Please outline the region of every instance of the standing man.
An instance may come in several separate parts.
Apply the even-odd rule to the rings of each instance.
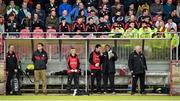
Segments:
[[[13,45],[9,45],[8,49],[9,48],[8,54],[7,52],[6,57],[6,72],[7,76],[6,87],[6,95],[13,94],[14,93],[13,90],[15,88],[12,88],[11,79],[12,81],[14,74],[15,76],[15,72],[16,74],[18,70],[18,65],[17,61],[18,61],[14,50],[14,46]]]
[[[101,68],[102,60],[101,56],[102,56],[101,50],[101,46],[102,45],[98,44],[95,46],[95,50],[92,52],[91,52],[89,60],[90,64],[91,76],[91,92],[94,92],[94,82],[96,78],[97,87],[95,88],[97,88],[97,92],[101,92]]]
[[[136,46],[135,49],[135,51],[131,53],[129,57],[128,64],[130,70],[132,74],[132,90],[131,95],[134,95],[136,91],[136,85],[139,77],[140,81],[140,90],[141,88],[140,92],[141,94],[145,94],[145,89],[144,91],[145,87],[145,71],[147,70],[146,59],[144,55],[142,54],[142,50],[140,46]]]
[[[42,43],[38,43],[37,48],[37,50],[33,53],[32,60],[34,64],[34,75],[35,91],[35,95],[39,94],[38,93],[39,85],[39,81],[41,78],[42,82],[42,86],[43,94],[46,95],[46,67],[47,69],[46,65],[48,60],[47,54],[45,50],[43,48],[44,45]]]
[[[107,87],[108,89],[108,79],[110,83],[111,92],[114,94],[115,94],[114,83],[115,71],[116,73],[115,68],[115,62],[117,59],[117,54],[111,49],[110,45],[106,44],[108,45],[105,45],[105,52],[103,54],[102,69],[103,77],[104,89],[104,93],[106,94],[108,90]]]

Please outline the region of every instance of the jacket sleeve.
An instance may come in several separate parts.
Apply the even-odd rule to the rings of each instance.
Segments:
[[[47,65],[48,59],[47,53],[46,52],[46,58],[45,62]]]
[[[8,62],[7,55],[6,53],[6,69],[5,67],[7,73],[8,69],[9,70],[8,66]]]
[[[113,52],[114,56],[112,58],[115,62],[118,58],[117,54],[115,53],[117,52]]]
[[[89,62],[90,64],[95,65],[95,63],[93,61],[93,51],[90,55]]]
[[[68,64],[68,69],[71,69],[70,64],[70,60],[68,56],[68,62],[67,66]]]
[[[35,63],[35,53],[33,53],[32,58],[33,63]]]
[[[147,70],[147,68],[146,59],[144,55],[143,54],[144,60],[143,58],[144,62],[145,70]]]
[[[77,60],[78,64],[77,69],[80,69],[80,62],[78,57],[78,62]]]
[[[128,62],[128,66],[131,72],[133,69],[133,55],[131,53],[129,56]]]

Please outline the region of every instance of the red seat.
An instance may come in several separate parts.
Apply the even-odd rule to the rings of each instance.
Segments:
[[[109,38],[109,36],[107,35],[101,35],[100,38]]]
[[[31,32],[27,29],[22,29],[20,32],[20,38],[30,38],[31,36],[32,35],[28,32]]]
[[[61,38],[71,38],[69,37],[71,36],[67,35],[62,34],[60,37]]]
[[[38,28],[36,28],[33,32],[32,36],[34,37],[32,38],[44,38],[44,34],[42,29]]]
[[[48,29],[46,34],[46,38],[57,38],[57,34],[55,29]]]
[[[83,36],[81,35],[74,35],[73,38],[83,38]]]

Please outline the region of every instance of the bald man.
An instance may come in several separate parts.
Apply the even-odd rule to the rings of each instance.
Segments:
[[[129,57],[128,64],[130,70],[132,74],[132,90],[131,95],[134,95],[136,91],[136,87],[138,79],[139,77],[140,81],[140,90],[141,88],[140,92],[141,94],[145,94],[145,89],[144,91],[145,87],[145,72],[147,69],[146,61],[145,57],[142,53],[142,48],[140,46],[136,46],[134,52],[131,53]]]

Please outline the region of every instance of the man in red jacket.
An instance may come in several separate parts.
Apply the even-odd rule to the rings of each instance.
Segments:
[[[71,48],[70,54],[68,58],[68,79],[67,86],[68,84],[67,91],[70,92],[71,90],[71,85],[73,78],[74,80],[74,88],[77,92],[79,89],[79,75],[80,69],[79,68],[80,64],[79,59],[76,53],[76,49],[75,48]]]
[[[98,44],[95,46],[95,50],[90,54],[89,62],[90,62],[91,78],[91,92],[94,92],[94,80],[96,79],[97,86],[96,89],[97,87],[97,92],[101,92],[101,69],[102,57],[101,59],[102,54],[101,50],[101,46],[102,45]]]

